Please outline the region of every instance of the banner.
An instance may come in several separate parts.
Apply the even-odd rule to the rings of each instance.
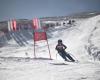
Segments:
[[[34,18],[33,21],[33,29],[36,30],[37,30],[41,28],[40,25],[40,20],[38,18]]]
[[[16,31],[16,20],[12,20],[12,23],[13,31]]]
[[[47,40],[46,32],[34,32],[34,41]]]

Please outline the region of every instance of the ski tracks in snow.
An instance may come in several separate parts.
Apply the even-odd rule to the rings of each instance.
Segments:
[[[74,63],[66,62],[66,63],[59,61],[54,60],[38,59],[32,59],[28,61],[23,60],[21,61],[8,61],[10,60],[4,61],[0,61],[1,65],[0,63],[0,80],[85,80],[83,79],[88,80],[100,80],[100,76],[99,78],[100,72],[100,63],[94,62],[87,62],[89,61],[85,62]],[[58,65],[54,65],[50,63],[54,63]]]

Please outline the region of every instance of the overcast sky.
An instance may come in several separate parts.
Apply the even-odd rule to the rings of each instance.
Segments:
[[[74,13],[88,11],[100,11],[100,0],[0,0],[0,21],[5,20],[16,18],[19,19],[27,18],[25,19],[31,19],[35,17],[44,17],[49,16],[47,17],[52,16],[61,16],[68,15]]]

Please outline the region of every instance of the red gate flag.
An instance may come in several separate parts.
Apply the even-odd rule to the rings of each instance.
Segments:
[[[37,30],[38,29],[40,28],[40,22],[38,18],[34,18],[33,21],[33,29]]]
[[[13,31],[16,31],[16,20],[12,20],[12,23]]]
[[[47,40],[46,32],[34,32],[34,41]]]

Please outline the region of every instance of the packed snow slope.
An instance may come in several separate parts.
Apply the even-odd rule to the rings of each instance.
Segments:
[[[46,43],[45,41],[41,41],[36,43],[36,53],[37,59],[33,59],[34,55],[34,49],[33,44],[32,33],[24,31],[13,33],[9,33],[9,35],[6,35],[10,38],[11,37],[8,41],[7,37],[4,36],[2,39],[7,43],[4,47],[0,48],[0,80],[100,80],[100,62],[91,60],[92,58],[88,55],[97,54],[98,51],[99,53],[100,47],[100,23],[100,16],[96,16],[91,18],[90,18],[83,20],[84,19],[77,20],[75,26],[73,26],[69,28],[63,27],[65,26],[56,27],[53,29],[51,29],[47,32],[48,36],[48,41],[50,46],[51,56],[54,60],[48,60],[49,56],[47,48]],[[64,44],[68,45],[66,51],[74,55],[75,59],[79,59],[79,63],[63,62],[62,58],[58,55],[56,55],[57,51],[55,51],[55,47],[58,39],[62,39]],[[25,41],[22,40],[24,39]]]
[[[76,19],[76,24],[73,26],[69,28],[68,28],[65,26],[59,26],[54,28],[47,31],[48,36],[48,40],[51,53],[51,57],[54,59],[62,60],[60,59],[62,58],[58,55],[57,54],[56,56],[57,52],[55,49],[56,44],[58,39],[62,39],[64,44],[67,46],[66,52],[71,53],[74,58],[80,61],[86,61],[91,59],[91,56],[90,58],[89,54],[94,55],[92,54],[97,54],[98,51],[100,51],[100,20],[100,15],[94,17],[85,19]],[[33,59],[34,55],[34,46],[32,31],[20,31],[16,32],[13,32],[8,34],[7,36],[11,38],[9,41],[7,37],[3,37],[2,41],[7,41],[7,45],[4,47],[0,48],[0,56],[5,57],[32,57]],[[48,48],[45,41],[40,41],[36,43],[36,48],[35,46],[36,52],[37,57],[42,57],[49,58],[48,49]],[[23,45],[25,46],[22,46]]]
[[[22,59],[21,61],[19,60],[13,60],[12,59],[3,61],[0,60],[1,65],[0,63],[0,80],[100,80],[100,63],[94,62],[77,63],[66,63],[66,65],[65,65],[61,63],[61,64],[57,62],[59,64],[52,64],[50,63],[55,63],[51,60],[40,60],[42,59],[34,60],[29,60],[29,61]]]

